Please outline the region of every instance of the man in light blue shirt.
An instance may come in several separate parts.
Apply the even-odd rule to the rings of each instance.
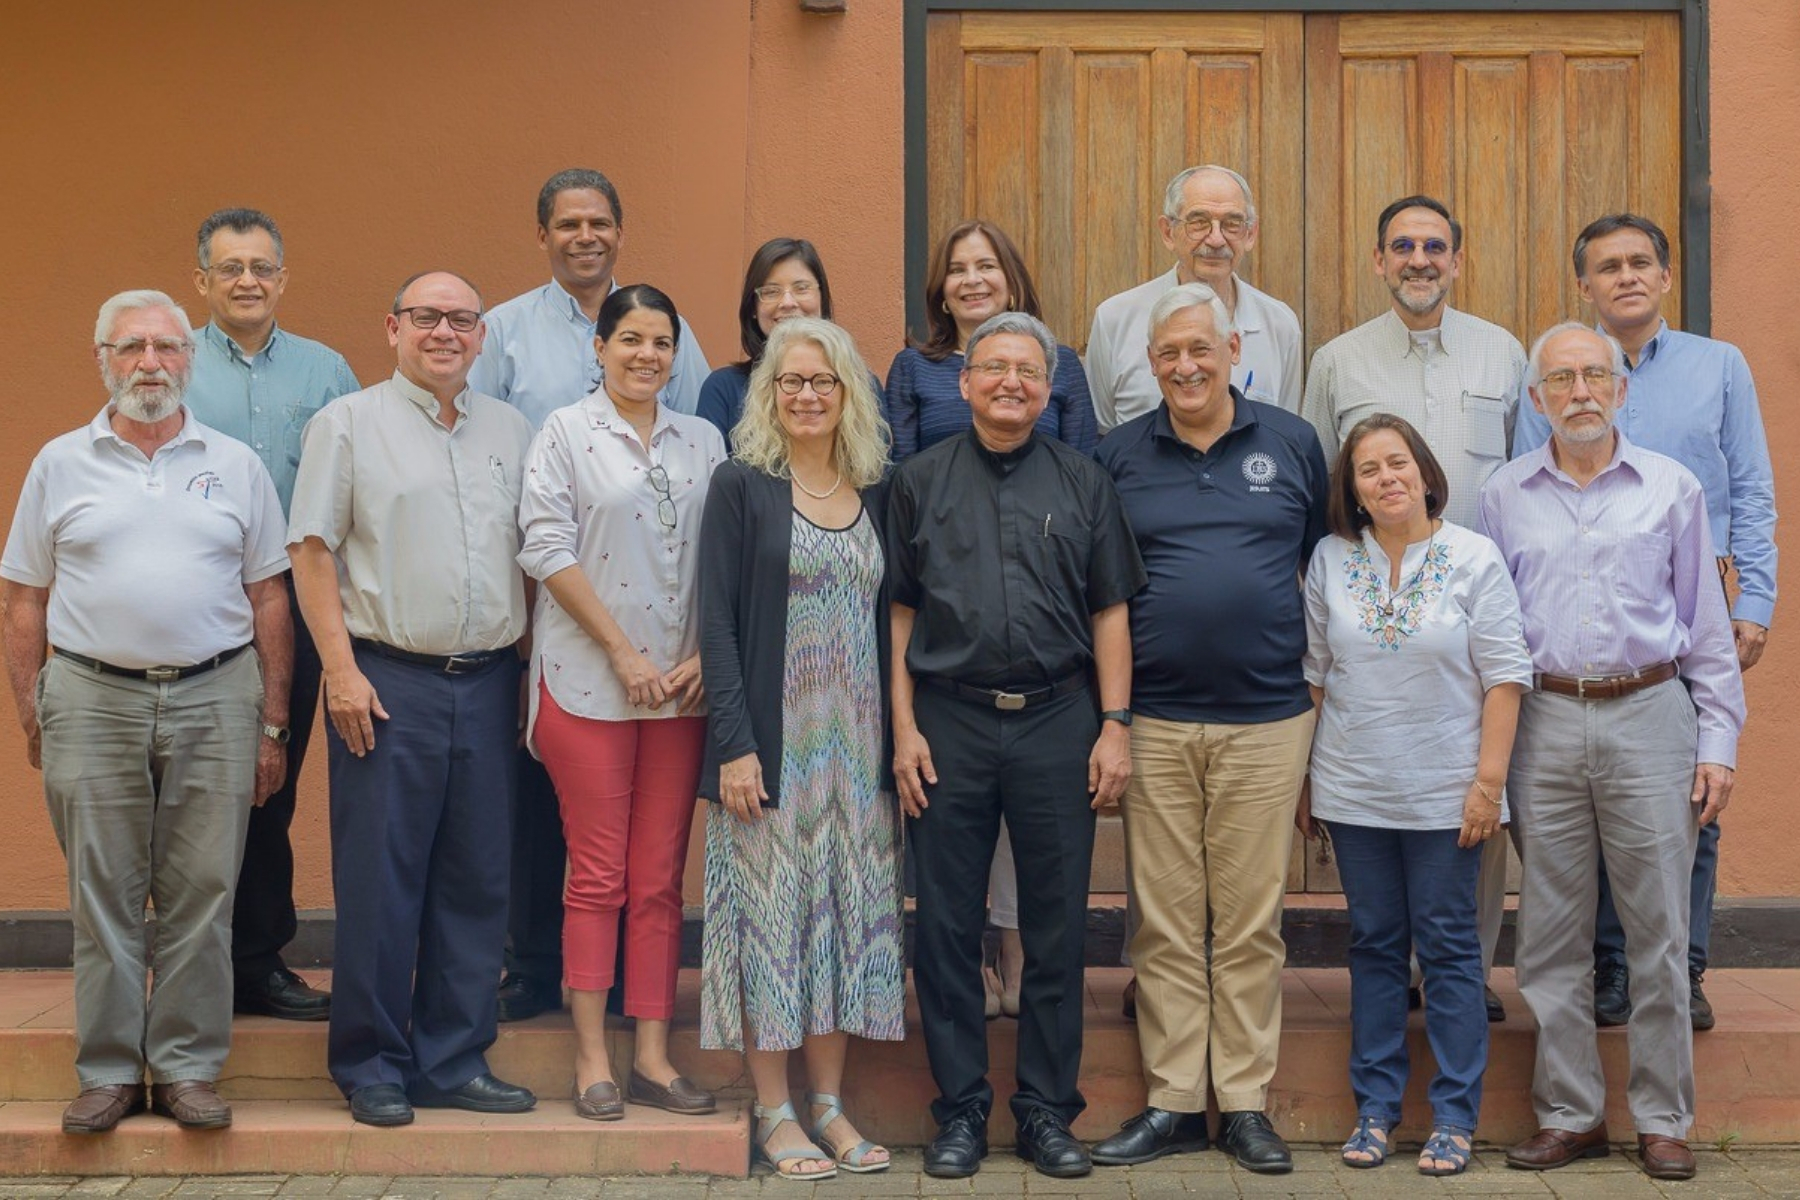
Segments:
[[[284,514],[291,503],[304,426],[330,400],[360,388],[344,357],[326,346],[277,326],[276,311],[288,279],[280,232],[271,217],[252,209],[223,209],[206,218],[198,230],[195,286],[209,308],[210,321],[195,333],[192,380],[185,398],[196,419],[248,445],[272,475]],[[293,597],[290,580],[287,587],[294,631],[294,660],[289,707],[287,773],[278,791],[251,813],[233,915],[234,1010],[293,1020],[325,1020],[329,1015],[329,995],[312,988],[284,965],[281,952],[297,933],[289,827],[320,690],[320,662]]]
[[[1776,598],[1775,509],[1772,466],[1754,385],[1744,355],[1729,343],[1670,329],[1659,309],[1672,284],[1670,242],[1662,229],[1644,217],[1615,213],[1592,222],[1577,237],[1572,254],[1581,295],[1594,305],[1599,329],[1619,340],[1624,350],[1629,391],[1616,423],[1633,444],[1671,456],[1699,478],[1722,576],[1734,567],[1740,588],[1731,613],[1737,658],[1743,671],[1755,666],[1763,652]],[[1691,882],[1689,965],[1692,1022],[1696,1030],[1712,1029],[1714,1016],[1700,984],[1706,967],[1718,858],[1719,824],[1702,826]],[[1603,874],[1596,939],[1596,1021],[1602,1025],[1624,1025],[1631,1014],[1622,930]],[[1514,456],[1542,447],[1550,431],[1542,414],[1521,408],[1515,437]]]

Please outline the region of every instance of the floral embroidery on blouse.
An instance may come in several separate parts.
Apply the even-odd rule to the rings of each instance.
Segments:
[[[1415,573],[1403,578],[1400,592],[1390,596],[1381,572],[1372,561],[1365,545],[1361,541],[1353,543],[1345,560],[1345,586],[1357,608],[1360,628],[1380,647],[1397,652],[1404,640],[1418,631],[1431,607],[1440,594],[1451,572],[1449,548],[1445,542],[1435,542],[1428,548],[1423,561]]]

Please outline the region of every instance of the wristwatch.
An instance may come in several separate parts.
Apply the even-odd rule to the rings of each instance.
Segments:
[[[1116,710],[1103,710],[1100,714],[1102,720],[1109,720],[1118,722],[1129,728],[1133,722],[1133,715],[1130,709],[1118,709]]]
[[[292,734],[289,729],[264,723],[261,727],[261,735],[271,739],[280,745],[287,745]]]

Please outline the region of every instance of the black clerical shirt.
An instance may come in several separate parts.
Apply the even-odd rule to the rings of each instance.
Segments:
[[[914,676],[935,676],[978,687],[1023,690],[1049,685],[1092,665],[1092,614],[1128,600],[1146,581],[1144,568],[1112,480],[1092,459],[1058,441],[1035,435],[1014,451],[988,451],[972,428],[907,460],[894,473],[888,508],[890,598],[917,611],[905,662]]]

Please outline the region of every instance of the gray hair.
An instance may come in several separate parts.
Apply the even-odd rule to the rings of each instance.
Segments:
[[[199,266],[203,269],[211,268],[211,238],[223,228],[242,235],[260,229],[269,235],[274,245],[276,262],[280,265],[284,256],[284,245],[281,233],[273,219],[262,211],[248,208],[226,208],[212,213],[200,225],[197,235],[197,253]]]
[[[1203,172],[1215,172],[1225,175],[1238,185],[1244,197],[1247,219],[1252,226],[1257,223],[1257,211],[1250,186],[1242,174],[1228,167],[1214,164],[1205,164],[1187,168],[1177,174],[1165,188],[1163,215],[1172,220],[1179,219],[1182,193],[1185,183],[1194,176]]]
[[[1163,293],[1151,309],[1146,339],[1152,343],[1160,331],[1176,314],[1189,308],[1206,307],[1213,316],[1217,337],[1228,338],[1237,328],[1224,302],[1210,286],[1198,282],[1175,286]]]
[[[1542,382],[1542,355],[1549,341],[1553,338],[1566,333],[1576,332],[1592,334],[1601,338],[1610,349],[1613,371],[1618,375],[1625,375],[1625,359],[1621,344],[1612,335],[1588,325],[1574,321],[1566,321],[1557,324],[1544,331],[1532,344],[1529,356],[1528,386],[1535,387]]]
[[[964,351],[965,363],[974,361],[976,347],[983,341],[994,336],[1009,334],[1029,337],[1037,341],[1043,352],[1046,365],[1046,383],[1053,382],[1058,358],[1058,346],[1055,337],[1042,321],[1026,313],[1010,311],[1000,313],[986,320],[971,333]]]
[[[733,456],[740,462],[777,478],[791,479],[790,439],[780,421],[775,381],[787,352],[800,343],[815,345],[839,380],[842,402],[834,452],[837,466],[852,486],[861,489],[878,482],[889,464],[891,433],[868,368],[847,331],[826,319],[797,316],[781,320],[771,330],[762,353],[750,376],[742,415],[732,431]]]
[[[110,340],[112,330],[118,319],[124,312],[148,309],[163,309],[171,313],[187,339],[191,340],[193,332],[191,323],[184,310],[165,292],[149,289],[138,289],[121,292],[106,300],[99,309],[94,338],[96,347]]]

